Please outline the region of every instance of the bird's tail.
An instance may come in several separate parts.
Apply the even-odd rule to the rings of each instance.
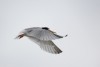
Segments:
[[[63,36],[65,37],[69,36],[67,35]]]

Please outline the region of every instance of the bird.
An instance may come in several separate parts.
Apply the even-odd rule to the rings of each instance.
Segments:
[[[68,35],[62,36],[58,35],[47,27],[30,27],[32,28],[27,28],[21,31],[17,37],[16,38],[16,39],[20,39],[25,36],[27,37],[32,41],[40,46],[40,48],[47,52],[54,54],[58,54],[62,53],[62,50],[56,46],[52,40],[59,39],[67,36]]]

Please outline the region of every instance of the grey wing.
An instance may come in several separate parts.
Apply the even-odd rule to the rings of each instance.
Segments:
[[[36,38],[30,37],[28,38],[40,46],[40,48],[47,52],[54,54],[58,54],[62,52],[52,41],[43,41]]]
[[[47,41],[56,39],[63,38],[63,36],[58,35],[49,30],[47,30],[39,28],[33,28],[30,32],[26,33],[29,35],[27,36],[31,36],[41,40]]]

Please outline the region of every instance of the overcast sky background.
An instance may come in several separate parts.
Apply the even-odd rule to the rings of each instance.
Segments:
[[[0,67],[100,67],[100,1],[98,0],[0,0]],[[63,52],[60,54],[56,55],[48,53],[40,49],[38,45],[32,42],[26,38],[26,37],[20,40],[16,40],[14,39],[18,34],[19,32],[25,28],[32,27],[44,27],[44,26],[48,27],[52,30],[56,32],[61,35],[65,35],[68,34],[68,37],[62,39],[56,40],[54,42]]]

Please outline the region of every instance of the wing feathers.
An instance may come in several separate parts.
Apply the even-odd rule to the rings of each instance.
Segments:
[[[52,41],[45,41],[37,39],[38,38],[29,37],[29,39],[30,39],[40,46],[40,48],[47,52],[55,54],[58,54],[62,52]]]
[[[48,29],[50,28],[46,28],[34,27],[36,28],[31,28],[25,29],[29,32],[26,33],[27,38],[28,36],[29,38],[30,39],[40,46],[40,48],[46,51],[47,52],[55,54],[58,54],[62,52],[51,40],[62,38],[63,36],[58,35],[53,32],[50,30]]]
[[[30,28],[25,30],[29,30],[29,33],[28,31],[27,36],[32,36],[38,39],[47,41],[57,39],[64,37],[59,35],[58,35],[54,33],[50,30],[46,30],[41,28],[36,27],[38,28]],[[30,32],[30,30],[31,30],[31,31]]]

